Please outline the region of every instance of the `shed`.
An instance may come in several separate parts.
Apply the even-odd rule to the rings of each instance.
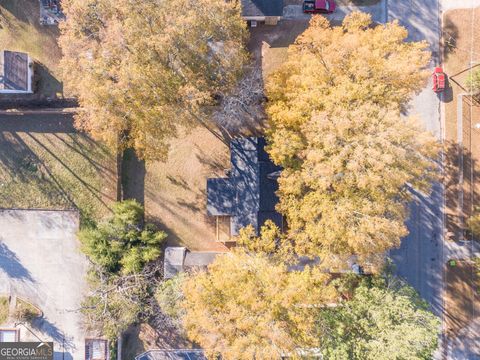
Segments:
[[[26,53],[4,50],[0,52],[0,93],[32,93],[33,64],[30,58]]]
[[[223,253],[219,252],[195,251],[190,251],[183,247],[166,247],[164,255],[164,279],[170,279],[179,273],[188,270],[196,268],[205,268],[215,260],[216,256]]]

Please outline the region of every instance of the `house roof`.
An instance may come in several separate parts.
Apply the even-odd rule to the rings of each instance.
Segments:
[[[281,227],[282,217],[275,209],[278,199],[276,192],[278,188],[278,183],[276,179],[281,168],[273,164],[265,150],[266,143],[264,138],[249,137],[233,139],[230,145],[231,155],[231,169],[229,178],[207,179],[207,214],[214,216],[231,216],[231,234],[234,236],[238,235],[240,229],[251,224],[258,231],[268,218]]]
[[[29,75],[29,59],[28,54],[24,53],[4,50],[0,57],[0,89],[7,90],[28,91]]]
[[[283,0],[242,0],[242,17],[253,17],[276,16],[283,16]]]
[[[150,350],[136,357],[135,360],[207,360],[202,350],[193,349],[173,350],[163,350],[157,349],[159,350]]]

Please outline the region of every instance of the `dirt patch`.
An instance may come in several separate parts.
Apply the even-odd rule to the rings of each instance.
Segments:
[[[444,69],[449,76],[449,82],[450,88],[445,91],[443,98],[445,105],[445,137],[447,145],[446,154],[446,170],[445,187],[446,191],[447,239],[452,240],[461,240],[465,238],[465,220],[472,214],[473,210],[479,199],[480,184],[478,180],[480,165],[480,124],[480,104],[469,96],[465,86],[465,82],[471,67],[470,63],[472,55],[477,59],[480,52],[480,28],[472,23],[472,9],[452,10],[445,13],[443,23],[443,47]],[[480,8],[474,9],[476,18],[480,18]]]
[[[161,329],[163,330],[168,330],[161,334],[160,329],[155,329],[148,324],[144,323],[132,326],[124,333],[123,338],[122,350],[124,359],[133,359],[137,356],[148,350],[157,349],[183,349],[192,348],[192,344],[185,339],[180,335],[176,333],[171,333],[172,329]]]
[[[250,39],[248,47],[258,65],[262,67],[264,79],[273,71],[279,67],[283,63],[287,60],[287,54],[288,46],[294,43],[295,39],[308,28],[309,19],[300,19],[296,20],[282,20],[275,26],[270,26],[259,23],[256,28],[250,28]]]
[[[480,308],[479,303],[480,297],[478,294],[476,287],[477,276],[474,264],[468,261],[456,261],[454,266],[446,265],[445,313],[446,329],[446,336],[450,342],[458,336],[465,336],[465,329],[468,329],[472,323],[477,322]]]
[[[181,134],[178,138],[171,141],[171,148],[168,160],[164,162],[158,161],[146,163],[145,191],[145,201],[146,215],[149,221],[156,223],[168,233],[168,245],[184,245],[191,250],[212,250],[220,251],[225,249],[223,244],[216,242],[215,219],[207,215],[206,208],[206,182],[209,177],[225,176],[224,170],[230,168],[228,146],[204,128],[197,128],[188,133]]]

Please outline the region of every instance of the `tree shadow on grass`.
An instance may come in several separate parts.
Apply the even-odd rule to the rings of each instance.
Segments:
[[[128,149],[123,152],[122,167],[122,181],[123,199],[134,199],[143,205],[145,202],[145,187],[146,165],[144,160],[140,160],[133,149]]]
[[[44,65],[35,61],[34,66],[34,78],[33,91],[38,93],[45,97],[52,98],[63,97],[63,83],[58,80],[45,65]]]
[[[443,52],[444,60],[447,60],[451,54],[455,52],[456,46],[456,40],[458,37],[458,28],[451,20],[447,15],[444,19],[442,31],[443,33],[443,37],[444,41],[442,45],[443,47]]]
[[[475,186],[480,176],[478,161],[467,149],[452,142],[447,142],[445,146],[445,158],[444,162],[445,176],[444,180],[446,208],[446,221],[447,239],[454,240],[458,240],[467,237],[465,222],[474,212],[475,205],[479,203],[480,199],[480,195]]]

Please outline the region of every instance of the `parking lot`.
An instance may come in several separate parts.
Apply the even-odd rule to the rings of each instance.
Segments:
[[[73,211],[5,210],[0,210],[0,294],[20,297],[39,307],[43,313],[43,317],[35,319],[31,324],[20,325],[20,341],[54,341],[55,360],[77,360],[84,359],[84,342],[85,334],[81,320],[81,315],[78,311],[87,285],[84,279],[87,267],[86,259],[79,250],[76,235],[78,228],[78,213]]]

